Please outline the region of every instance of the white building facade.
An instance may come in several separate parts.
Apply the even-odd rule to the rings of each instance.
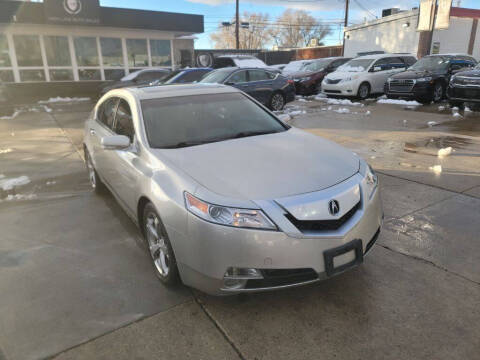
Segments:
[[[426,32],[421,33],[417,31],[418,9],[402,12],[359,25],[352,26],[345,28],[345,56],[349,57],[356,56],[360,53],[374,51],[383,51],[387,53],[408,53],[420,57],[427,54],[442,53],[463,53],[472,55],[480,60],[480,28],[477,23],[480,18],[480,10],[452,7],[450,15],[450,24],[447,30],[435,30],[431,33]],[[428,49],[430,33],[432,37],[430,49]]]

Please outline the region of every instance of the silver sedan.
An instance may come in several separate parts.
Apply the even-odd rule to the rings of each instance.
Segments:
[[[211,294],[228,294],[276,289],[311,283],[333,276],[361,263],[378,236],[383,218],[377,177],[368,164],[350,151],[324,139],[291,127],[249,96],[229,86],[198,84],[121,89],[110,91],[101,98],[86,123],[84,144],[85,156],[92,187],[98,192],[109,189],[124,209],[142,230],[156,274],[165,285],[172,285],[180,281],[187,285]]]

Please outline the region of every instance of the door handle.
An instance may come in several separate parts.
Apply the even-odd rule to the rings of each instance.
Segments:
[[[91,135],[95,135],[96,133],[94,129],[90,129],[90,133]]]

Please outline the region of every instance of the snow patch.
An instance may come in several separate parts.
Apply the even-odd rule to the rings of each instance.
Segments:
[[[0,117],[0,120],[11,120],[17,117],[21,112],[20,110],[15,110],[13,114],[10,116],[6,116]]]
[[[458,118],[459,118],[463,117],[460,113],[456,112],[455,111],[452,115],[453,117]]]
[[[55,185],[56,183],[56,181],[47,181],[46,184],[48,186]]]
[[[337,113],[344,114],[350,113],[350,110],[347,108],[338,108],[340,109],[332,110]]]
[[[45,112],[50,113],[52,112],[52,109],[45,105],[43,105],[43,107],[45,111]]]
[[[90,98],[88,97],[72,97],[74,98],[66,97],[56,97],[54,98],[50,98],[47,100],[42,100],[37,102],[40,104],[56,103],[69,102],[73,102],[90,101]]]
[[[438,109],[440,111],[444,111],[445,110],[445,106],[439,106]]]
[[[396,99],[387,99],[381,98],[376,102],[378,103],[387,104],[391,104],[409,106],[420,106],[421,104],[416,101],[411,101]]]
[[[19,176],[21,177],[13,178],[0,178],[0,188],[1,188],[5,191],[11,190],[15,187],[25,185],[29,183],[30,183],[30,181],[29,177],[25,176]]]
[[[37,198],[37,195],[33,194],[17,194],[13,195],[11,194],[7,196],[3,201],[14,201],[31,200]],[[1,199],[0,202],[2,201]]]
[[[438,125],[438,122],[432,121],[430,121],[426,124],[430,127],[432,127]]]
[[[442,173],[442,166],[440,165],[437,165],[429,167],[429,170],[434,172],[437,176],[438,175]]]
[[[370,116],[371,115],[371,111],[368,110],[365,114],[365,115]]]
[[[365,105],[364,104],[357,102],[352,102],[351,100],[345,99],[341,99],[327,98],[315,96],[315,100],[326,102],[327,104],[334,105],[358,106],[362,107]]]
[[[13,151],[11,148],[6,148],[4,149],[0,149],[0,154],[4,154],[9,153]]]
[[[447,156],[449,156],[452,152],[452,147],[446,147],[448,148],[443,148],[438,150],[438,157],[441,158]]]

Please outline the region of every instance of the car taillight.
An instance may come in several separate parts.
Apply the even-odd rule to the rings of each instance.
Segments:
[[[292,84],[293,85],[294,84],[294,80],[288,79],[287,82],[288,84]]]

